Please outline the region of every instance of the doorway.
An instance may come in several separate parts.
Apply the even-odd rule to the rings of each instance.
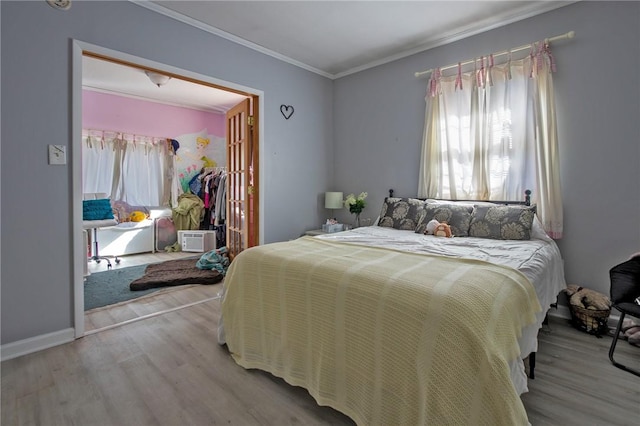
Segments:
[[[209,77],[126,54],[75,40],[73,44],[72,123],[72,130],[73,136],[71,154],[72,178],[73,258],[75,337],[81,337],[85,333],[84,314],[83,262],[86,261],[86,248],[83,243],[82,232],[82,155],[80,150],[82,129],[82,94],[83,72],[82,65],[84,54],[144,70],[161,73],[177,79],[206,87],[212,87],[234,93],[238,93],[251,100],[255,116],[260,116],[259,112],[263,109],[263,97],[260,91]],[[262,209],[258,206],[250,211],[258,216],[250,221],[256,224],[255,228],[257,244],[263,239],[262,226],[263,218],[259,213]],[[254,142],[257,153],[261,149],[262,143],[258,136],[262,132],[258,130],[263,124],[259,121],[255,121]],[[256,156],[256,171],[261,175],[263,171],[260,162],[260,157]],[[263,181],[257,176],[257,181]],[[258,204],[263,204],[261,199]]]

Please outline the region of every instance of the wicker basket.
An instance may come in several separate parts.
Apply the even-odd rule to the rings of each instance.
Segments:
[[[569,304],[572,320],[572,324],[578,329],[597,336],[599,337],[607,333],[608,329],[607,324],[611,309],[601,310],[588,309],[571,304]]]

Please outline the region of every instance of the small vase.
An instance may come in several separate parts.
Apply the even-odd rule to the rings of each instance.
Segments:
[[[356,213],[353,227],[355,228],[359,228],[360,226],[360,213]]]

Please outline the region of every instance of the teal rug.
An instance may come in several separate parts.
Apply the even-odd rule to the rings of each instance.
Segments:
[[[147,290],[135,291],[130,290],[129,285],[132,281],[143,276],[147,265],[137,265],[137,266],[118,268],[106,271],[93,273],[86,277],[84,284],[85,311],[137,298],[155,292],[163,288],[152,288]]]

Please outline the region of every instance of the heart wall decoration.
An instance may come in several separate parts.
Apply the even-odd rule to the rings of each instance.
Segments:
[[[294,111],[294,107],[290,105],[284,105],[284,104],[280,106],[280,110],[285,119],[287,119],[287,120],[293,115]]]

